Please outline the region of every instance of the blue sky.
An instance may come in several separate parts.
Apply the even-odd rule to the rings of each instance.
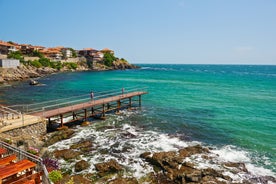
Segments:
[[[97,49],[107,48],[114,49],[116,57],[122,57],[133,63],[171,63],[196,64],[276,64],[276,0],[0,0],[0,15],[1,19],[0,40],[47,46],[66,46],[78,49],[90,47]]]

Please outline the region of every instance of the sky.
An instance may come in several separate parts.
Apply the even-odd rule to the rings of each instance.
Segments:
[[[75,49],[90,48],[100,49],[107,48],[114,50],[117,57],[126,59],[132,63],[160,63],[183,64],[269,64],[276,65],[276,0],[0,0],[0,15],[1,19],[0,34],[0,40],[21,43],[28,43],[34,45],[40,45],[48,47],[60,46],[71,47]]]

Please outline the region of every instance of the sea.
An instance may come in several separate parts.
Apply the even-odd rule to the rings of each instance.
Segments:
[[[252,176],[276,176],[276,66],[260,65],[185,65],[163,64],[138,64],[142,68],[129,70],[68,72],[54,74],[37,79],[44,85],[30,86],[27,81],[16,82],[0,86],[0,103],[7,105],[35,103],[74,96],[85,95],[89,98],[90,91],[95,91],[120,90],[124,88],[126,92],[130,89],[141,88],[148,90],[148,94],[142,96],[142,107],[135,110],[122,110],[120,114],[107,113],[107,119],[99,121],[91,120],[91,125],[87,127],[78,127],[77,132],[72,138],[53,145],[49,150],[70,148],[70,145],[83,139],[92,139],[96,149],[81,158],[93,163],[103,162],[113,158],[126,167],[133,176],[141,177],[153,169],[138,157],[143,152],[173,151],[191,145],[199,144],[210,148],[212,154],[218,157],[211,164],[199,158],[193,160],[199,167],[210,166],[225,162],[243,162]],[[72,168],[73,164],[61,160],[60,163],[65,167]],[[95,168],[92,163],[87,172],[95,172]],[[239,174],[234,177],[238,180],[248,176]]]

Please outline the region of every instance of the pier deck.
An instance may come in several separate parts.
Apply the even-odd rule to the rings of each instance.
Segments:
[[[19,115],[16,116],[12,114],[2,115],[7,118],[2,120],[2,123],[0,127],[0,133],[3,132],[37,123],[45,121],[46,118],[49,124],[54,122],[59,123],[61,127],[66,123],[73,122],[78,120],[82,121],[86,121],[88,117],[101,118],[105,117],[106,112],[116,111],[117,112],[123,108],[131,108],[135,106],[138,101],[138,106],[141,107],[141,96],[148,93],[147,91],[142,89],[128,89],[128,92],[123,88],[120,90],[114,90],[91,93],[91,98],[88,98],[88,94],[84,95],[72,97],[67,98],[41,102],[32,104],[8,106],[4,108],[12,109],[12,112],[18,112]],[[68,121],[66,120],[71,119]]]
[[[116,102],[125,99],[131,98],[136,96],[140,96],[147,93],[148,92],[130,92],[132,93],[127,93],[123,95],[120,95],[109,97],[96,100],[92,100],[87,102],[82,103],[59,108],[51,110],[44,111],[31,114],[31,115],[36,116],[47,118],[53,117],[54,116],[58,116],[58,115],[67,113],[84,109],[87,109],[92,107],[106,104],[112,102]]]

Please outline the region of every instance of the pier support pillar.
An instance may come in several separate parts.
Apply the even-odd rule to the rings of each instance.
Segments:
[[[132,98],[130,96],[129,101],[129,107],[131,110],[132,104]]]
[[[141,107],[141,95],[137,96],[139,97],[139,107]]]
[[[84,119],[86,122],[87,118],[87,109],[84,109]]]
[[[116,110],[118,113],[121,107],[121,103],[119,99],[117,102],[117,110]]]
[[[60,114],[60,117],[61,127],[63,127],[63,114]]]
[[[102,117],[105,117],[105,104],[103,104],[102,107]]]
[[[73,118],[74,121],[76,119],[76,115],[74,111],[72,114]]]
[[[94,107],[92,107],[91,110],[91,116],[94,116]]]

